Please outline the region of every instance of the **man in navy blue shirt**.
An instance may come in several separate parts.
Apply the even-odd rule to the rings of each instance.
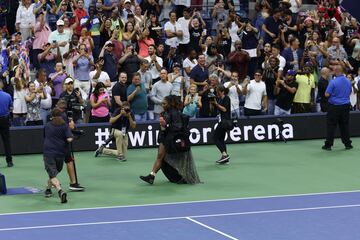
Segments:
[[[351,143],[352,143],[349,136],[349,122],[350,100],[350,95],[352,90],[352,86],[350,80],[344,76],[342,66],[336,65],[334,68],[334,72],[335,78],[330,81],[325,93],[325,96],[329,98],[328,101],[329,102],[327,116],[327,137],[324,145],[322,149],[330,151],[333,144],[335,132],[337,125],[339,125],[341,136],[342,142],[347,150],[354,148]]]
[[[10,115],[10,111],[12,108],[12,101],[11,96],[3,91],[4,85],[3,81],[0,81],[0,133],[4,146],[7,164],[8,167],[13,167],[12,157],[11,155],[10,134],[10,129],[9,131],[10,123],[9,119]]]
[[[58,173],[60,173],[62,169],[65,158],[68,152],[68,147],[67,143],[73,141],[73,136],[71,132],[70,128],[64,120],[62,116],[62,111],[56,107],[52,112],[51,121],[46,124],[44,130],[44,140],[43,153],[45,169],[49,177],[48,181],[48,185],[45,192],[45,197],[51,197],[52,193],[51,188],[55,186],[62,204],[67,202],[67,194],[62,190],[61,185],[57,177]]]

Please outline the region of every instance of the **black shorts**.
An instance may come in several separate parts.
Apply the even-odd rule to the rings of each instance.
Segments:
[[[45,169],[47,172],[49,176],[49,178],[55,178],[61,171],[63,167],[64,161],[64,157],[48,157],[44,156],[44,161]]]

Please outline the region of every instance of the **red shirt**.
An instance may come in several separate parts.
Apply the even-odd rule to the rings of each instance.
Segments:
[[[86,10],[77,8],[74,12],[75,12],[75,16],[78,18],[79,24],[77,28],[77,34],[80,34],[81,30],[81,26],[80,23],[81,19],[87,16],[87,14]]]

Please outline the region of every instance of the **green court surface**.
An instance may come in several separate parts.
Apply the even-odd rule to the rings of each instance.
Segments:
[[[80,183],[86,187],[86,192],[72,192],[68,194],[69,204],[61,205],[57,197],[47,199],[41,194],[6,196],[0,196],[0,213],[98,207],[160,203],[222,199],[249,197],[315,193],[360,190],[360,161],[359,156],[360,138],[353,139],[354,150],[345,151],[339,139],[336,142],[332,152],[321,151],[323,140],[300,141],[263,143],[241,144],[228,145],[228,151],[231,156],[229,165],[220,166],[215,164],[219,154],[215,146],[198,146],[192,148],[199,175],[204,183],[197,185],[178,185],[169,183],[160,171],[153,186],[148,185],[139,179],[139,175],[149,173],[155,158],[156,149],[136,149],[128,151],[128,162],[120,162],[110,157],[93,158],[93,152],[80,152],[75,154]],[[0,164],[0,170],[6,177],[8,187],[23,187],[27,186],[44,188],[46,184],[46,174],[43,168],[42,155],[23,155],[14,157],[15,167],[11,169],[4,167],[4,159]],[[68,182],[66,169],[59,175],[63,186],[67,190]]]

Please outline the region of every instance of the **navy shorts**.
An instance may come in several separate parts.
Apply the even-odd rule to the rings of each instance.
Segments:
[[[47,171],[49,178],[55,178],[61,171],[62,170],[65,158],[63,157],[50,157],[44,156],[44,160],[45,170]]]

